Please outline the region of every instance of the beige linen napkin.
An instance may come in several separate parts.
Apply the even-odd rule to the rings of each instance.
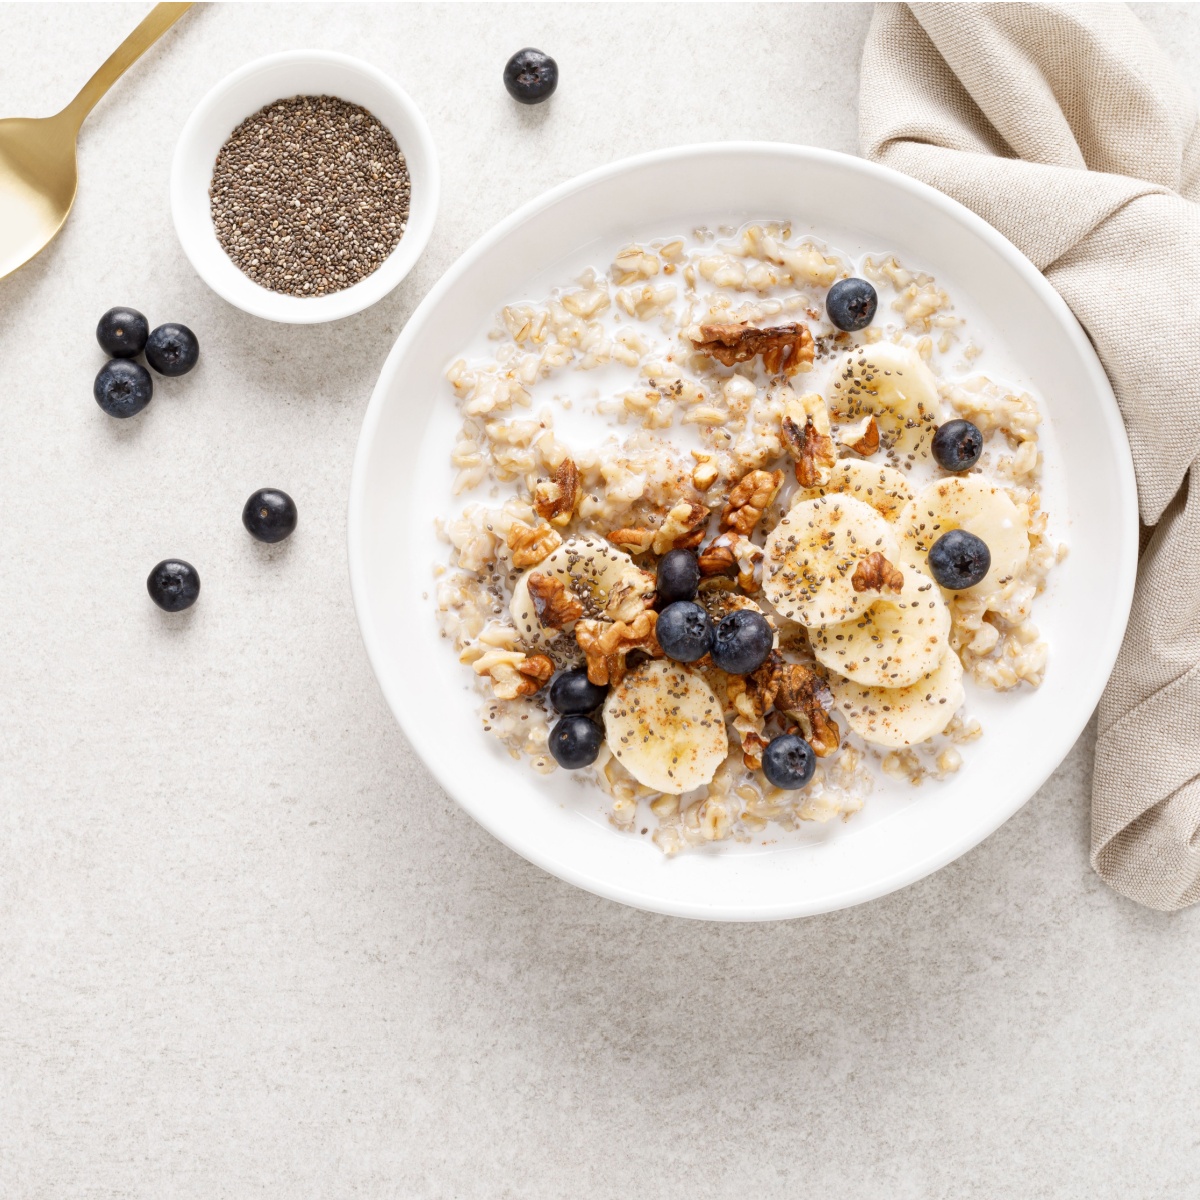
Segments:
[[[980,214],[1019,247],[1045,274],[1085,327],[1112,381],[1128,430],[1136,472],[1144,545],[1129,630],[1101,704],[1093,789],[1092,864],[1112,888],[1154,909],[1175,910],[1200,899],[1200,479],[1195,464],[1200,448],[1200,152],[1195,99],[1144,28],[1123,5],[1039,4],[880,4],[874,13],[862,64],[860,135],[864,155],[928,182]]]

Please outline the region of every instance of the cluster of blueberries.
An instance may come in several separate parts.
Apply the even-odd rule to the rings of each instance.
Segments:
[[[199,343],[194,333],[184,325],[168,322],[151,331],[145,315],[131,308],[121,306],[110,309],[99,321],[96,332],[97,341],[110,358],[97,375],[93,390],[95,400],[106,413],[117,418],[128,418],[144,410],[153,396],[153,381],[147,369],[134,360],[142,353],[151,367],[160,374],[171,378],[191,372],[199,357]],[[243,508],[242,521],[248,533],[267,544],[282,541],[295,530],[298,518],[297,506],[288,494],[273,488],[263,488],[251,495]],[[193,564],[174,558],[158,562],[147,578],[147,591],[154,602],[166,612],[179,612],[194,605],[200,590],[200,576]]]
[[[96,376],[92,393],[97,403],[109,415],[118,418],[128,418],[142,411],[151,401],[153,394],[153,380],[148,370],[134,359],[144,352],[148,364],[158,373],[167,377],[182,376],[193,369],[199,358],[199,341],[187,326],[168,322],[151,331],[146,316],[131,308],[115,307],[104,314],[97,327],[96,335],[101,348],[111,356]]]
[[[704,608],[695,601],[701,574],[696,553],[685,548],[669,551],[658,563],[656,589],[660,610],[655,629],[659,645],[667,658],[680,663],[695,663],[708,654],[715,665],[730,674],[747,675],[758,669],[773,649],[773,630],[763,614],[752,609],[736,609],[714,623]],[[561,716],[550,732],[549,749],[558,764],[570,770],[594,763],[603,742],[603,730],[591,715],[604,701],[607,689],[589,682],[584,667],[561,671],[550,684],[549,697],[552,706]],[[770,741],[762,757],[764,775],[778,788],[799,789],[810,780],[815,769],[815,755],[810,745],[799,735],[783,734]]]

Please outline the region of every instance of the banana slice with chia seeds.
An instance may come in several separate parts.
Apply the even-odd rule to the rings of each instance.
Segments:
[[[882,593],[868,611],[844,623],[809,630],[812,653],[823,665],[847,679],[870,687],[903,688],[934,671],[948,650],[951,619],[949,608],[934,580],[911,563],[900,566],[905,580],[899,594]]]
[[[509,609],[523,642],[543,646],[571,628],[578,617],[603,617],[613,597],[640,591],[646,597],[654,591],[653,577],[635,567],[630,556],[600,538],[585,536],[568,539],[545,559],[522,574],[515,585]],[[547,600],[548,590],[536,596],[530,591],[530,581],[536,575],[562,584],[567,592],[560,597],[568,603],[573,599],[578,607],[574,618],[564,621]]]
[[[610,690],[603,711],[607,746],[624,767],[644,786],[669,794],[680,794],[710,782],[729,752],[728,739],[720,702],[702,676],[673,661],[648,660],[627,673],[621,683]]]
[[[1025,515],[1004,490],[976,476],[937,479],[919,492],[906,508],[900,519],[901,559],[924,564],[930,547],[943,533],[960,527],[979,537],[987,544],[991,557],[991,566],[984,580],[960,594],[983,596],[991,593],[1024,570],[1029,554],[1028,522]]]
[[[915,350],[889,342],[879,342],[845,353],[835,366],[829,401],[830,414],[839,422],[854,422],[869,414],[876,415],[883,445],[901,455],[912,454],[928,457],[930,440],[937,427],[940,404],[937,378]]]
[[[905,688],[867,687],[846,679],[831,678],[829,682],[835,703],[846,719],[851,729],[869,743],[887,748],[900,748],[917,745],[944,730],[966,698],[962,683],[962,666],[956,653],[948,651],[935,670]]]
[[[876,591],[856,591],[851,578],[859,561],[877,551],[895,564],[899,552],[894,528],[874,507],[849,495],[832,495],[798,502],[780,520],[766,539],[762,586],[766,597],[782,616],[813,628],[843,622],[866,610],[879,597]]]
[[[894,522],[898,520],[905,506],[912,498],[913,494],[903,473],[889,466],[859,459],[841,459],[833,467],[827,482],[812,488],[797,490],[793,503],[828,495],[848,495],[865,502],[881,513],[887,520]]]

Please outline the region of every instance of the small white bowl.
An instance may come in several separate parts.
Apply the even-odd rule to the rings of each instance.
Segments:
[[[291,51],[259,59],[235,71],[210,90],[193,111],[181,132],[173,160],[170,186],[173,221],[185,253],[200,277],[226,301],[255,316],[284,323],[311,324],[339,319],[361,311],[387,295],[407,275],[426,246],[436,218],[440,186],[436,151],[428,126],[410,96],[385,74],[368,63],[345,55],[322,51]],[[211,216],[209,188],[217,154],[237,124],[270,102],[295,95],[332,95],[367,109],[392,133],[405,156],[411,182],[410,211],[406,231],[394,251],[376,271],[347,289],[320,297],[293,297],[261,287],[235,266],[218,241]]]

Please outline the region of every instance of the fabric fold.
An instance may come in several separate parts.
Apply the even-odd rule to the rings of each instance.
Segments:
[[[1169,911],[1200,900],[1200,518],[1200,377],[1193,367],[1200,334],[1200,143],[1195,100],[1162,51],[1128,9],[1116,4],[878,4],[863,55],[860,136],[863,155],[921,179],[970,207],[1012,241],[1044,272],[1086,329],[1111,380],[1128,432],[1137,477],[1140,521],[1152,530],[1140,561],[1134,606],[1124,644],[1101,704],[1093,790],[1092,864],[1113,888],[1151,907]]]

